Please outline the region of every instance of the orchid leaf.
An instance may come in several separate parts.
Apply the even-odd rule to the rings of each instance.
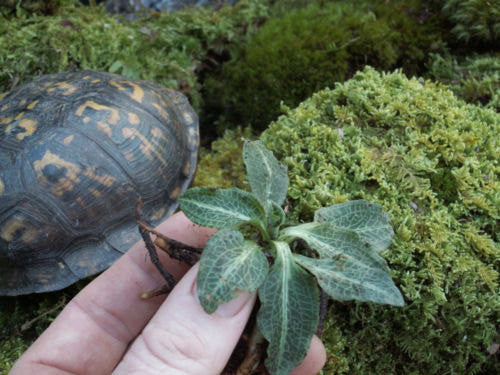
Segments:
[[[376,252],[380,252],[384,250],[391,244],[394,233],[389,217],[382,209],[380,205],[363,200],[356,200],[319,209],[315,211],[314,221],[319,222],[329,222],[339,228],[351,229],[358,233],[363,240],[369,243]]]
[[[295,262],[288,244],[284,242],[273,242],[276,249],[276,260],[263,284],[259,289],[259,297],[262,304],[257,317],[258,326],[263,335],[269,342],[267,356],[266,367],[272,375],[287,374],[303,361],[307,353],[313,335],[317,327],[319,310],[319,294],[313,277],[299,266]]]
[[[238,295],[238,290],[253,292],[262,284],[268,272],[268,265],[267,258],[257,244],[251,241],[244,240],[243,235],[238,231],[223,229],[212,236],[208,241],[201,257],[199,273],[197,279],[197,291],[202,306],[207,313],[213,313],[220,304],[229,301]]]
[[[275,202],[280,207],[286,197],[288,188],[288,183],[287,168],[276,159],[271,151],[267,150],[260,141],[247,142],[243,146],[243,159],[247,170],[248,178],[252,191],[266,209],[266,212],[269,212],[271,202]]]
[[[223,189],[215,189],[203,187],[188,189],[179,199],[180,207],[189,219],[198,224],[203,226],[214,227],[218,229],[229,228],[233,229],[247,222],[253,222],[263,228],[267,225],[265,212],[262,206],[253,194],[247,192],[237,188]]]

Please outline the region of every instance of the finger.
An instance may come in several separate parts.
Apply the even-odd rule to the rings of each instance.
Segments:
[[[326,362],[327,357],[325,348],[322,342],[317,336],[313,336],[309,350],[304,361],[289,375],[313,375],[318,373],[324,366]]]
[[[84,374],[110,373],[122,356],[131,341],[136,337],[156,311],[165,297],[158,297],[147,300],[140,300],[140,293],[161,286],[164,282],[156,269],[151,263],[142,242],[135,245],[111,267],[97,278],[78,294],[66,307],[59,316],[19,360],[12,370],[12,374],[40,373],[53,374],[63,373]],[[214,230],[195,225],[182,214],[176,214],[161,224],[157,230],[172,238],[196,247],[202,247]],[[160,258],[166,269],[178,278],[186,271],[187,267],[161,253]]]
[[[233,300],[220,306],[217,311],[210,315],[204,312],[196,295],[195,279],[198,269],[197,264],[181,280],[131,347],[115,371],[114,375],[134,373],[161,374],[177,373],[182,374],[220,374],[226,364],[238,341],[247,322],[255,302],[255,295],[242,292],[240,296]]]

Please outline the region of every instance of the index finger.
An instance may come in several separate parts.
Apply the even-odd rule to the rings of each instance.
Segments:
[[[37,373],[54,374],[83,374],[110,373],[121,358],[130,343],[140,332],[164,300],[165,296],[144,300],[140,298],[140,294],[166,283],[149,259],[147,251],[140,241],[114,264],[79,293],[65,308],[58,317],[17,362],[13,368],[11,374]],[[157,230],[169,237],[195,247],[202,247],[215,230],[201,227],[192,223],[181,213],[174,215],[158,226]],[[160,252],[159,257],[166,269],[177,279],[187,271],[188,267]]]

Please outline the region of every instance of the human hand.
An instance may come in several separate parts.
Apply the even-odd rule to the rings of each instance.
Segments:
[[[182,278],[168,297],[162,296],[144,300],[140,299],[141,293],[155,288],[165,282],[149,259],[144,245],[141,241],[135,245],[112,266],[93,281],[71,300],[55,321],[19,359],[11,370],[11,375],[30,374],[50,375],[69,374],[191,374],[195,375],[218,374],[222,371],[239,339],[255,302],[255,294],[244,293],[235,299],[223,305],[213,314],[209,315],[204,312],[197,299],[194,286],[198,267],[197,265],[187,272],[187,266],[169,258],[166,254],[159,254],[161,260],[167,270],[177,279]],[[215,230],[194,225],[181,213],[170,217],[156,229],[169,237],[196,247],[203,247]],[[326,358],[325,350],[320,340],[314,336],[308,353],[304,361],[292,374],[316,374],[324,365]]]

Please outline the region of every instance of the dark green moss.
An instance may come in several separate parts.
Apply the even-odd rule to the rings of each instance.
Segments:
[[[280,101],[293,107],[319,89],[334,86],[336,82],[342,82],[367,63],[381,69],[387,69],[402,65],[407,72],[414,73],[420,70],[428,52],[441,49],[440,37],[433,19],[430,15],[422,18],[417,7],[411,7],[398,2],[388,5],[383,2],[323,2],[319,1],[304,8],[296,9],[280,17],[270,19],[249,42],[241,52],[241,56],[226,64],[221,75],[207,80],[205,86],[207,101],[206,117],[213,122],[219,116],[219,123],[250,124],[258,129],[262,129],[280,114]]]
[[[500,41],[500,4],[498,1],[486,0],[446,0],[443,5],[442,12],[450,19],[454,26],[452,32],[457,39],[468,44],[482,43],[493,46],[496,44],[497,48]]]

